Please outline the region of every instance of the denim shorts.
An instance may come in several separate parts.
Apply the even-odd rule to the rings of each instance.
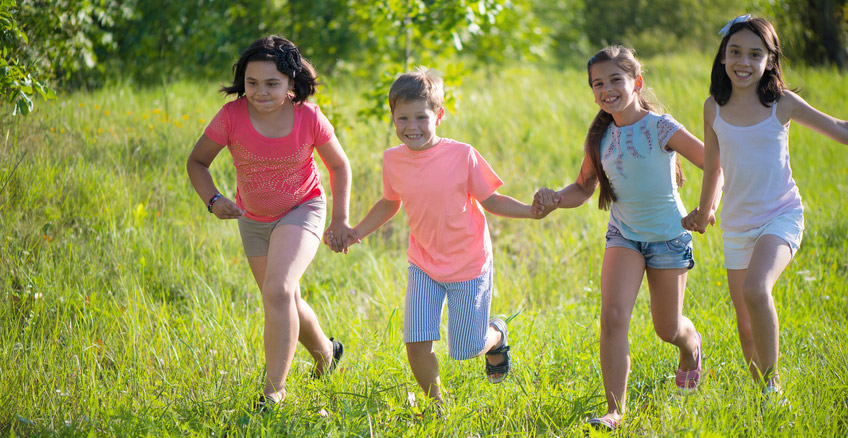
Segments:
[[[606,248],[615,247],[629,248],[643,255],[647,267],[658,269],[678,269],[683,268],[690,269],[694,267],[692,235],[687,231],[675,238],[664,242],[643,242],[626,239],[615,226],[609,223],[606,235]]]
[[[322,195],[307,200],[296,206],[282,217],[272,222],[261,222],[242,216],[238,218],[238,223],[244,251],[247,257],[267,256],[272,231],[282,225],[295,225],[303,228],[321,239],[325,222],[326,210],[326,198]]]
[[[786,242],[793,257],[800,246],[802,240],[804,228],[803,207],[780,215],[761,226],[742,232],[723,231],[723,237],[725,260],[725,268],[733,270],[747,269],[757,240],[763,235],[768,234],[775,235]]]

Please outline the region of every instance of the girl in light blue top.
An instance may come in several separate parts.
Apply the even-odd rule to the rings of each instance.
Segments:
[[[779,324],[772,294],[774,285],[800,246],[804,228],[803,207],[800,194],[791,173],[788,144],[789,122],[793,120],[842,143],[848,144],[848,122],[836,119],[815,109],[787,88],[782,76],[780,43],[774,28],[767,20],[746,15],[732,19],[720,33],[723,37],[712,67],[710,94],[704,105],[705,163],[700,205],[682,221],[685,228],[703,233],[708,225],[715,222],[715,210],[710,203],[721,184],[716,175],[724,174],[722,222],[725,261],[731,298],[736,312],[738,330],[744,356],[755,381],[762,383],[766,403],[770,399],[783,403],[776,366],[779,348]]]
[[[655,329],[660,338],[679,348],[679,363],[676,375],[676,386],[683,391],[692,391],[699,385],[701,370],[701,339],[692,322],[681,314],[687,273],[694,266],[691,235],[679,222],[686,213],[676,189],[683,179],[676,157],[678,153],[700,168],[703,163],[703,144],[670,116],[656,113],[653,105],[642,96],[643,80],[640,65],[628,48],[612,45],[600,51],[588,63],[589,82],[600,110],[587,133],[583,163],[576,181],[558,192],[543,187],[536,193],[533,207],[538,215],[544,215],[557,208],[573,208],[584,204],[600,184],[599,208],[611,208],[601,276],[601,317],[600,356],[605,395],[608,407],[606,415],[588,420],[591,426],[612,430],[617,428],[624,413],[627,381],[630,368],[628,328],[631,315],[643,276],[647,275],[651,299],[651,311]]]

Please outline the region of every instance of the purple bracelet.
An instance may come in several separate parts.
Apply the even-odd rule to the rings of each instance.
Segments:
[[[223,195],[219,193],[216,193],[209,201],[207,204],[207,208],[210,214],[211,212],[212,214],[212,207],[213,205],[218,199],[223,198]]]

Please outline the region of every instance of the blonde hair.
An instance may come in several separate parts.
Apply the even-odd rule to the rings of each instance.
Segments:
[[[418,67],[413,71],[402,74],[393,82],[389,92],[389,103],[392,113],[398,101],[425,100],[430,108],[435,111],[439,110],[444,105],[444,91],[443,80],[434,70],[423,67]]]

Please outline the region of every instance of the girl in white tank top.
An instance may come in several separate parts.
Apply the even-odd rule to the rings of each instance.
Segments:
[[[746,15],[735,18],[720,32],[723,38],[713,64],[709,97],[704,106],[705,152],[704,175],[699,207],[682,220],[684,228],[703,233],[708,225],[715,223],[712,201],[718,189],[718,177],[721,169],[724,175],[722,224],[728,283],[736,313],[738,329],[744,355],[755,381],[762,384],[765,403],[782,403],[782,398],[776,365],[778,357],[778,319],[772,296],[773,286],[790,262],[800,243],[803,227],[801,196],[791,174],[788,147],[789,121],[793,120],[844,144],[848,144],[848,122],[834,118],[815,109],[787,88],[783,80],[780,62],[781,51],[778,37],[773,27],[767,20]]]

